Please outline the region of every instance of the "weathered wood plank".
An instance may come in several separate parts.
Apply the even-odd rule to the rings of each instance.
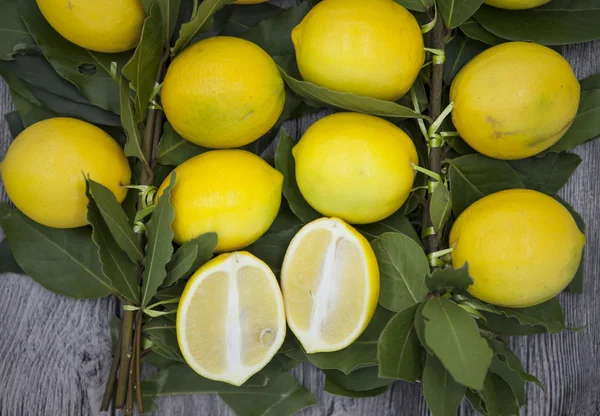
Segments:
[[[0,415],[98,415],[99,401],[110,365],[110,341],[107,328],[108,319],[115,311],[115,300],[81,301],[64,298],[47,291],[28,278],[11,275],[0,276],[0,358]],[[599,251],[600,220],[597,213],[600,208],[600,180],[600,141],[585,144],[576,151],[585,161],[561,194],[586,219],[588,242],[586,253],[586,293],[582,295],[565,294],[561,297],[568,324],[575,327],[587,325],[581,332],[566,332],[557,336],[543,335],[515,340],[513,344],[528,370],[539,377],[549,390],[547,394],[534,387],[528,389],[528,405],[525,414],[535,416],[600,416],[600,310],[595,299],[600,295],[600,272]],[[419,386],[397,382],[390,391],[381,397],[369,399],[351,399],[335,397],[322,392],[324,377],[309,365],[293,370],[302,383],[317,395],[320,405],[300,413],[304,415],[411,415],[427,415]],[[165,397],[158,402],[158,415],[232,415],[229,409],[215,396]],[[600,70],[600,41],[568,47],[566,53],[580,78]],[[287,124],[288,132],[296,138],[318,118],[314,116]],[[12,110],[6,85],[0,82],[0,115]],[[0,123],[0,154],[4,155],[10,140],[6,124],[3,119]],[[466,405],[462,407],[461,415],[473,414]],[[1,196],[5,199],[4,189],[0,186]]]

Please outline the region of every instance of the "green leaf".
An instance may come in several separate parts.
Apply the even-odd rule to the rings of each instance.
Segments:
[[[151,318],[143,327],[144,335],[152,342],[154,351],[156,346],[163,356],[174,361],[183,361],[177,338],[176,327],[175,323],[170,319],[165,317]]]
[[[5,237],[0,243],[0,273],[11,273],[20,274],[24,275],[25,273],[17,263],[12,254],[8,240]]]
[[[381,100],[371,97],[361,96],[346,92],[340,92],[321,87],[307,81],[303,81],[295,78],[297,70],[293,57],[285,56],[274,58],[285,82],[294,93],[303,98],[309,100],[310,105],[315,102],[325,106],[384,117],[397,118],[427,118],[427,116],[420,115],[410,108],[402,106],[394,102]]]
[[[438,0],[437,4],[440,13],[446,26],[451,29],[456,28],[472,16],[483,3],[483,0]]]
[[[423,309],[426,303],[427,302],[422,302],[418,307],[415,316],[415,331],[421,345],[429,354],[433,355],[434,353],[432,349],[427,345],[425,338],[425,320],[422,314]]]
[[[174,284],[168,287],[162,288],[156,294],[154,298],[157,301],[171,300],[172,299],[179,298],[183,292],[187,283],[188,282],[180,280]]]
[[[68,229],[59,229],[46,227],[31,220],[19,211],[14,210],[1,218],[0,222],[5,233],[15,259],[21,268],[38,283],[44,287],[56,293],[75,298],[100,298],[111,294],[111,286],[102,273],[100,262],[97,255],[97,248],[91,237],[91,229],[84,227]]]
[[[498,356],[500,356],[511,370],[516,371],[519,375],[524,381],[534,383],[538,385],[541,389],[545,391],[544,387],[540,380],[536,377],[526,372],[518,356],[503,343],[497,340],[490,340],[488,341]]]
[[[283,193],[289,204],[291,210],[298,218],[304,222],[309,222],[323,216],[312,208],[303,197],[296,181],[295,162],[292,153],[292,149],[294,146],[294,140],[288,135],[284,129],[280,129],[280,137],[275,156],[275,167],[284,175]]]
[[[466,263],[461,269],[454,269],[451,265],[442,269],[436,269],[425,279],[425,283],[429,290],[443,294],[450,289],[466,289],[473,284],[473,281],[469,275],[468,270],[468,266]]]
[[[236,5],[228,6],[222,10],[231,9],[230,15],[220,35],[241,37],[250,30],[255,28],[260,22],[265,22],[272,18],[281,14],[285,10],[280,7],[267,3],[261,3],[248,8],[244,5]],[[261,44],[253,40],[253,42],[264,48]],[[276,30],[273,25],[270,30]],[[263,35],[268,37],[268,32]],[[296,8],[293,5],[290,9]],[[289,31],[291,32],[291,27]]]
[[[556,297],[548,301],[538,305],[525,308],[514,309],[496,306],[495,309],[507,317],[515,318],[523,325],[530,325],[528,326],[540,325],[544,326],[548,331],[550,333],[556,334],[565,329],[563,310],[557,297]]]
[[[356,341],[346,348],[338,351],[324,353],[306,354],[311,363],[321,369],[328,369],[337,370],[347,374],[359,369],[372,366],[377,365],[377,344],[382,332],[394,314],[380,307],[378,307],[369,325]]]
[[[119,126],[119,117],[112,113],[90,104],[88,100],[82,96],[74,85],[60,77],[48,62],[41,56],[17,56],[12,62],[0,62],[0,73],[8,83],[12,91],[19,94],[36,106],[44,107],[60,115],[75,117],[96,124]]]
[[[481,415],[487,416],[488,414],[484,406],[483,401],[480,395],[476,392],[470,389],[467,389],[465,395],[471,406],[475,411]]]
[[[561,139],[547,150],[549,152],[559,152],[572,149],[577,146],[600,135],[600,89],[594,89],[592,90],[582,91],[581,94],[578,112],[571,127]]]
[[[453,212],[457,216],[473,203],[485,196],[503,190],[517,188],[524,188],[524,184],[519,175],[511,166],[508,162],[490,158],[477,154],[472,154],[452,159],[450,163],[449,176],[451,185]]]
[[[129,300],[135,304],[139,304],[140,292],[140,288],[137,282],[137,266],[119,246],[116,242],[100,211],[98,201],[95,201],[90,192],[90,188],[92,181],[88,179],[86,193],[88,199],[87,210],[87,221],[92,227],[92,239],[97,247],[97,253],[102,265],[101,269],[106,280],[110,282],[111,287],[124,298]],[[94,182],[94,187],[102,187],[102,185]]]
[[[430,206],[430,217],[435,230],[438,232],[442,232],[444,227],[448,220],[451,214],[452,204],[449,190],[444,183],[440,183],[435,189],[431,197]]]
[[[498,355],[494,355],[489,371],[492,373],[497,375],[505,381],[510,387],[520,407],[526,405],[525,392],[525,381],[520,376],[518,372],[510,368],[507,363],[499,358]]]
[[[426,256],[421,247],[410,238],[400,233],[385,233],[370,243],[377,258],[380,273],[381,285],[379,304],[387,309],[398,312],[408,307],[421,302],[427,298],[428,290],[424,281],[426,276],[429,272],[429,264]]]
[[[593,74],[582,80],[580,82],[581,91],[586,91],[591,90],[600,89],[600,71],[599,73]]]
[[[17,137],[24,129],[23,121],[17,110],[4,114],[4,118],[8,126],[9,131],[13,139]]]
[[[171,228],[171,224],[174,218],[174,210],[170,201],[171,193],[176,181],[176,176],[174,172],[171,176],[170,182],[158,200],[147,226],[147,243],[145,252],[146,254],[143,262],[144,266],[141,307],[145,307],[157,292],[158,287],[162,284],[166,277],[166,265],[170,261],[173,251],[173,247],[172,242],[174,234]]]
[[[267,20],[263,20],[246,32],[241,37],[258,45],[270,55],[275,56],[292,55],[295,51],[291,38],[291,32],[302,20],[308,13],[312,7],[309,1],[305,1],[297,5],[289,8],[277,15]]]
[[[147,11],[150,12],[152,5],[156,4],[160,10],[160,15],[161,31],[164,43],[167,47],[170,46],[170,40],[173,34],[179,13],[180,7],[180,0],[142,0]]]
[[[489,373],[485,380],[484,387],[479,394],[485,403],[485,407],[489,416],[517,416],[520,414],[517,400],[514,393],[509,385],[500,377],[493,373]]]
[[[393,380],[379,378],[378,373],[378,367],[374,366],[354,371],[349,374],[334,370],[329,370],[323,371],[326,375],[324,390],[331,394],[341,396],[358,398],[379,396],[387,391],[391,386]]]
[[[486,326],[492,331],[499,334],[514,336],[520,336],[544,333],[548,332],[544,326],[540,325],[533,325],[535,326],[521,324],[516,318],[507,318],[506,316],[495,313],[482,312],[486,319]]]
[[[59,116],[58,114],[37,105],[28,100],[18,93],[11,89],[11,96],[14,106],[16,107],[25,127],[27,127],[39,121]]]
[[[5,0],[0,5],[0,32],[3,33],[0,45],[0,60],[9,60],[13,58],[14,54],[25,49],[34,48],[35,44],[20,16],[18,10],[18,6],[19,0]]]
[[[135,92],[135,112],[137,121],[143,121],[156,83],[156,78],[160,64],[162,48],[160,47],[161,43],[161,15],[159,6],[155,4],[151,7],[149,16],[145,19],[143,27],[140,41],[131,60],[123,67],[122,74],[131,81],[131,85]]]
[[[204,0],[198,8],[196,13],[188,23],[184,23],[181,27],[179,37],[171,51],[171,55],[174,56],[180,53],[190,42],[194,37],[203,31],[209,29],[210,19],[217,11],[226,5],[233,3],[236,0]]]
[[[509,163],[519,174],[524,184],[527,188],[550,194],[555,194],[565,185],[570,177],[582,161],[578,155],[570,153],[549,153],[542,157],[534,157],[525,159],[510,161]]]
[[[246,384],[240,387],[214,381],[201,377],[185,364],[173,366],[159,372],[142,383],[144,397],[167,396],[181,394],[216,393],[237,413],[246,415],[279,416],[292,415],[300,409],[316,404],[316,401],[310,392],[303,388],[294,377],[285,372],[276,374],[264,385],[258,386]]]
[[[526,41],[531,41],[545,45],[562,45],[589,41],[600,37],[600,25],[596,24],[600,21],[600,7],[592,8],[579,7],[586,2],[568,2],[565,8],[559,9],[550,9],[542,7],[526,10],[505,10],[484,5],[477,12],[474,17],[486,30],[502,38],[515,41],[521,40]]]
[[[421,312],[425,320],[424,333],[426,343],[440,360],[452,376],[458,383],[477,390],[481,389],[493,355],[492,351],[485,340],[480,334],[475,319],[453,302],[442,297],[434,297],[427,301]]]
[[[456,382],[449,373],[439,359],[432,355],[427,354],[425,365],[423,372],[423,393],[432,416],[456,416],[460,404],[465,394],[466,387]]]
[[[303,225],[299,219],[288,210],[282,209],[269,229],[261,238],[251,245],[246,248],[246,250],[263,260],[272,270],[277,276],[281,269],[285,253],[290,242]]]
[[[357,392],[367,391],[388,386],[393,383],[393,380],[379,377],[379,370],[377,366],[362,368],[348,374],[335,370],[325,370],[324,372],[330,382],[335,384],[346,390]]]
[[[433,6],[435,0],[393,0],[397,3],[410,10],[418,12],[423,12],[427,11],[427,8]]]
[[[464,34],[470,38],[475,40],[486,44],[492,46],[502,43],[507,41],[489,32],[474,19],[470,18],[462,24],[459,27]]]
[[[420,305],[416,304],[396,314],[389,322],[382,332],[378,342],[379,377],[398,379],[415,382],[420,378],[422,370],[421,359],[422,353],[421,346],[416,332],[415,323],[415,314]]]
[[[163,134],[158,147],[157,156],[158,162],[164,165],[177,166],[189,159],[200,154],[210,150],[210,149],[198,146],[186,140],[176,132],[168,121],[165,121],[163,129]]]
[[[185,279],[193,273],[211,258],[216,247],[218,239],[216,233],[205,233],[196,238],[185,243],[177,250],[172,259],[167,265],[167,275],[163,284],[168,287],[181,279]]]
[[[121,123],[126,134],[127,140],[124,149],[125,155],[129,157],[134,157],[140,160],[146,169],[150,169],[148,162],[142,148],[142,140],[141,133],[135,118],[133,103],[129,86],[129,82],[121,75],[120,88],[120,115]]]
[[[92,104],[115,113],[119,113],[119,95],[118,84],[111,74],[111,63],[116,62],[118,69],[122,67],[129,57],[129,53],[113,54],[107,54],[95,52],[82,48],[68,41],[59,34],[48,24],[39,10],[35,0],[19,0],[19,9],[21,16],[31,34],[48,60],[59,75],[73,83]],[[92,67],[96,72],[92,74]]]
[[[419,236],[410,222],[401,209],[391,216],[385,219],[375,223],[362,225],[356,225],[355,228],[370,241],[375,239],[385,233],[391,232],[404,234],[420,245],[422,244]]]
[[[132,261],[142,260],[144,256],[143,252],[140,247],[137,237],[133,231],[126,214],[112,192],[102,185],[89,179],[90,192],[97,204],[101,214],[115,240],[122,250],[126,252]]]

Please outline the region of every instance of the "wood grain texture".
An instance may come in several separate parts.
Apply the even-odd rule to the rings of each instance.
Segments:
[[[13,275],[2,275],[0,282],[0,416],[26,415],[45,416],[98,415],[101,397],[110,366],[110,339],[108,331],[108,318],[115,313],[116,302],[111,298],[94,301],[79,301],[62,297],[45,290],[29,278]],[[576,150],[584,161],[561,194],[584,218],[587,224],[586,271],[585,295],[562,294],[561,298],[567,322],[572,327],[588,326],[580,332],[565,332],[557,336],[543,335],[514,339],[511,343],[529,371],[538,376],[548,389],[547,395],[536,387],[528,387],[528,405],[523,413],[532,416],[600,416],[600,309],[596,300],[600,295],[600,220],[597,214],[600,210],[600,141],[587,143]],[[320,404],[299,413],[305,416],[351,416],[367,415],[390,416],[415,416],[428,414],[418,385],[399,382],[385,395],[368,399],[351,399],[335,397],[322,391],[324,378],[315,368],[306,365],[294,370],[301,383],[317,395]],[[234,414],[215,396],[206,395],[161,398],[155,415],[189,416],[194,415],[226,416]],[[565,53],[581,78],[600,70],[600,41],[567,47]],[[286,123],[287,132],[297,139],[322,114]],[[0,115],[13,110],[6,85],[0,81]],[[0,157],[6,152],[10,139],[6,122],[2,119],[0,123]],[[460,415],[473,415],[468,405],[462,405]],[[7,198],[0,184],[0,197]],[[296,0],[280,0],[288,3]]]

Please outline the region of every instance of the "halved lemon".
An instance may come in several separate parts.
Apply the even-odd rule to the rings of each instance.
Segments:
[[[278,351],[284,341],[286,330],[284,306],[281,292],[275,276],[266,264],[248,252],[235,252],[218,256],[197,270],[187,284],[178,307],[176,327],[179,345],[185,360],[191,368],[203,377],[239,386],[264,367]]]
[[[348,346],[358,338],[368,325],[375,311],[379,294],[379,271],[375,255],[369,243],[360,233],[339,218],[322,218],[305,225],[292,240],[285,256],[281,274],[281,283],[288,325],[299,340],[307,353],[337,351]]]

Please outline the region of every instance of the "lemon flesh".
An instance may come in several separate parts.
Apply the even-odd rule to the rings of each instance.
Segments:
[[[239,386],[265,366],[279,350],[285,338],[286,328],[283,299],[275,276],[266,264],[248,252],[236,252],[218,256],[197,270],[187,284],[178,306],[176,328],[179,345],[185,360],[197,373],[207,378]]]
[[[165,115],[175,130],[183,137],[192,143],[211,148],[232,148],[244,146],[258,139],[273,127],[282,112],[285,100],[285,92],[283,80],[272,58],[258,46],[250,42],[239,38],[219,36],[200,41],[187,48],[174,59],[167,72],[163,85],[161,95]]]
[[[37,0],[38,7],[49,24],[61,35],[71,42],[81,47],[95,51],[109,53],[123,52],[134,48],[140,40],[143,23],[146,16],[141,0],[107,0],[101,1],[79,0]]]
[[[120,204],[124,199],[128,190],[124,186],[130,184],[131,172],[125,153],[114,139],[101,129],[91,124],[73,118],[52,118],[35,123],[24,130],[12,143],[0,167],[1,174],[7,194],[17,208],[30,218],[43,225],[55,228],[72,228],[87,225],[86,176],[110,189]]]
[[[292,36],[299,70],[304,79],[313,83],[333,90],[394,101],[404,95],[414,82],[424,62],[425,56],[423,38],[419,25],[413,15],[393,0],[323,0],[312,9],[292,32]]]
[[[323,218],[314,221],[303,227],[293,239],[286,253],[281,273],[281,284],[289,327],[299,340],[307,353],[335,351],[346,347],[356,340],[368,325],[375,311],[379,294],[379,273],[376,259],[373,250],[365,238],[342,220],[335,218]]]
[[[462,138],[477,151],[490,157],[501,159],[519,159],[529,157],[549,148],[567,132],[577,113],[580,96],[580,86],[569,64],[560,54],[544,46],[523,42],[509,42],[488,49],[471,60],[458,74],[451,86],[450,99],[455,103],[452,115],[455,127]]]
[[[585,239],[568,210],[553,198],[535,191],[516,189],[494,193],[477,201],[461,214],[453,226],[450,235],[450,245],[453,249],[452,261],[455,268],[460,268],[467,262],[474,283],[468,290],[473,296],[495,305],[516,308],[532,306],[546,301],[557,295],[571,282],[577,271],[582,255]]]
[[[355,113],[338,113],[323,118],[312,125],[306,132],[293,150],[296,167],[296,177],[300,191],[309,204],[322,215],[338,217],[352,224],[363,224],[379,221],[389,216],[399,209],[409,196],[414,180],[414,165],[418,164],[418,156],[413,142],[400,128],[380,118],[368,115]]]
[[[485,0],[484,3],[488,5],[503,9],[516,10],[530,9],[546,4],[551,0]]]
[[[208,232],[216,232],[218,236],[217,253],[242,249],[255,241],[267,231],[277,215],[281,202],[281,194],[284,176],[259,157],[249,152],[241,150],[216,150],[201,154],[184,162],[175,169],[176,183],[171,192],[171,203],[176,214],[172,224],[175,242],[181,244]],[[157,191],[160,196],[170,182],[171,174]]]

